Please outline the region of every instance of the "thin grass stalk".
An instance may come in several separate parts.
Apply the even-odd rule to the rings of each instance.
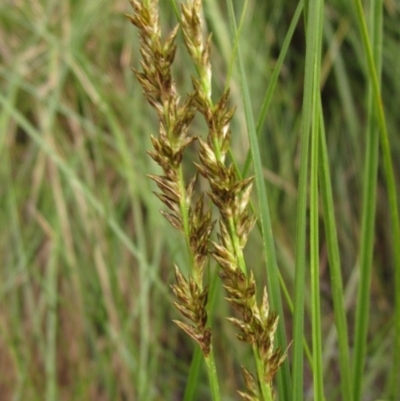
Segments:
[[[140,305],[141,309],[140,314],[140,337],[139,360],[140,368],[138,372],[137,383],[138,399],[145,401],[149,399],[149,381],[148,374],[150,354],[150,343],[151,333],[150,318],[151,314],[149,302],[150,294],[150,288],[148,276],[143,269],[139,271],[140,283]],[[132,200],[132,207],[135,225],[135,230],[137,233],[138,243],[138,247],[146,257],[146,249],[143,217],[138,199],[131,192]],[[130,149],[127,145],[124,149]],[[136,180],[130,182],[136,182]]]
[[[362,41],[367,61],[367,69],[370,82],[372,87],[373,97],[380,134],[380,142],[382,149],[384,172],[387,187],[392,228],[392,237],[393,245],[395,278],[396,288],[400,288],[400,248],[398,245],[400,242],[400,226],[396,186],[396,182],[394,176],[393,164],[382,99],[380,92],[380,87],[377,69],[375,65],[374,55],[369,37],[361,0],[353,0],[356,7],[356,15],[359,26]],[[398,376],[400,372],[400,292],[396,290],[395,299],[395,342],[393,356],[393,366],[391,380],[391,386],[393,397],[399,398],[400,390],[398,384]],[[363,363],[364,358],[360,349],[358,353],[359,362],[356,362],[356,369],[353,375],[362,375]],[[357,396],[353,400],[358,401],[360,396],[360,383],[354,391]],[[354,377],[355,381],[361,380]],[[379,2],[380,7],[382,2]],[[397,394],[397,397],[393,395]]]
[[[348,329],[347,326],[343,285],[341,270],[340,257],[335,218],[334,213],[335,208],[334,206],[331,182],[329,168],[329,164],[324,123],[321,117],[320,143],[319,144],[320,174],[319,178],[324,220],[325,233],[327,240],[327,247],[333,298],[335,323],[337,332],[339,349],[340,378],[342,395],[341,399],[351,401],[353,400],[351,366],[350,359]],[[322,106],[320,101],[320,115],[322,118]]]
[[[310,262],[311,284],[311,317],[313,369],[314,395],[317,400],[324,400],[323,389],[323,380],[322,353],[320,297],[319,276],[319,237],[318,193],[318,162],[319,130],[319,125],[316,120],[319,118],[319,114],[312,117],[314,121],[311,134],[311,163],[310,186]],[[310,11],[314,8],[310,6]]]
[[[46,377],[46,401],[55,401],[58,399],[57,376],[57,357],[56,353],[57,345],[57,324],[58,320],[57,303],[58,258],[58,239],[53,237],[53,247],[50,255],[50,259],[48,264],[48,268],[46,284],[47,290],[47,305],[48,309],[46,322],[47,326],[45,363]]]
[[[255,124],[251,106],[249,90],[241,53],[240,46],[238,46],[238,62],[243,101],[254,168],[255,172],[255,179],[260,208],[260,217],[264,249],[265,250],[267,271],[269,280],[268,283],[269,294],[271,295],[271,307],[276,310],[279,316],[284,317],[283,310],[282,299],[280,291],[279,277],[270,215],[269,211],[268,200],[262,170],[262,164],[258,144]],[[289,363],[286,359],[277,373],[278,394],[279,400],[290,400],[292,392],[292,385],[290,377]],[[284,325],[281,321],[277,328],[276,336],[278,345],[281,349],[287,349],[287,343]],[[233,36],[237,35],[236,23],[232,0],[227,0],[229,16],[233,30]]]
[[[190,366],[184,393],[183,401],[192,401],[195,397],[197,392],[201,370],[203,365],[203,354],[200,347],[196,347],[193,354]]]
[[[303,103],[300,144],[300,166],[298,190],[298,198],[296,230],[295,267],[296,265],[295,276],[294,313],[293,326],[293,360],[292,364],[293,382],[293,401],[302,401],[304,397],[303,393],[304,361],[303,346],[304,324],[304,311],[306,266],[306,236],[307,224],[306,220],[307,204],[308,180],[309,153],[310,145],[310,133],[312,114],[312,94],[314,75],[314,66],[316,62],[316,54],[315,50],[317,38],[316,24],[309,23],[308,13],[309,1],[305,1],[303,14],[306,22],[306,42],[305,73],[303,97]]]
[[[313,351],[313,370],[314,396],[316,400],[324,400],[322,356],[322,342],[319,277],[319,198],[318,183],[319,161],[318,157],[319,151],[319,139],[321,127],[320,123],[323,118],[320,106],[320,78],[323,16],[323,0],[312,0],[309,4],[308,24],[307,33],[313,28],[313,40],[314,56],[312,86],[312,106],[311,149],[310,194],[310,259],[311,281],[311,309],[312,315],[311,323]]]
[[[58,257],[60,236],[62,222],[60,221],[58,226],[53,232],[54,237],[49,239],[52,244],[46,279],[47,299],[46,343],[45,360],[46,382],[46,401],[55,401],[58,397],[57,366],[57,333],[58,311],[57,305],[58,301],[57,296],[58,270]],[[50,134],[53,128],[57,104],[61,95],[62,86],[66,77],[66,69],[61,67],[58,51],[54,48],[51,53],[48,72],[49,76],[56,80],[57,84],[51,92],[46,109],[42,116],[40,124],[43,135],[49,143],[51,143]],[[60,186],[58,172],[54,163],[49,163],[50,177],[54,198],[54,203],[59,216],[66,216],[65,204],[60,192]]]
[[[362,392],[365,360],[367,351],[367,341],[368,325],[370,309],[370,292],[372,271],[374,235],[376,207],[377,174],[378,170],[379,148],[379,139],[376,110],[374,107],[374,101],[372,96],[373,90],[371,80],[369,80],[368,93],[368,123],[366,141],[366,150],[363,185],[361,236],[360,252],[359,281],[355,319],[355,330],[354,339],[355,349],[354,353],[353,390],[353,396],[355,401],[362,399]],[[371,0],[371,34],[373,41],[374,64],[379,75],[381,70],[382,10],[382,6],[379,1]]]

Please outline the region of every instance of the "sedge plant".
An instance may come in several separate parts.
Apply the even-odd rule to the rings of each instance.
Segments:
[[[241,179],[233,163],[226,164],[226,156],[230,148],[231,131],[230,122],[236,109],[229,104],[229,88],[215,104],[212,99],[212,72],[210,60],[211,35],[206,40],[203,35],[204,26],[202,22],[202,0],[197,0],[183,4],[180,23],[163,41],[158,12],[158,0],[141,1],[131,0],[134,13],[128,17],[139,30],[142,71],[134,71],[149,103],[156,110],[159,121],[159,137],[150,137],[154,148],[148,153],[162,169],[164,175],[150,175],[162,193],[156,194],[169,210],[161,212],[169,222],[184,235],[191,265],[189,278],[185,278],[179,267],[175,266],[176,283],[171,287],[178,301],[173,304],[190,323],[176,321],[177,325],[200,345],[206,363],[213,400],[221,400],[211,336],[216,335],[211,328],[207,305],[209,286],[204,283],[204,270],[210,254],[220,267],[219,274],[227,294],[227,300],[237,312],[236,316],[227,318],[240,330],[236,337],[252,346],[256,367],[256,376],[243,366],[242,369],[246,391],[237,391],[244,400],[269,401],[273,399],[273,380],[286,355],[274,347],[274,338],[278,323],[278,315],[270,309],[267,291],[265,285],[261,301],[257,301],[257,288],[253,273],[246,266],[243,250],[256,220],[250,209],[250,199],[253,177]],[[187,50],[195,66],[198,76],[192,77],[193,91],[182,103],[170,71],[176,51],[175,39],[180,27],[181,28]],[[197,178],[199,174],[209,181],[208,197],[219,211],[219,231],[216,242],[209,240],[215,224],[211,216],[211,206],[205,207],[205,192],[200,193],[195,202]],[[183,153],[196,139],[198,143],[200,163],[195,163],[198,172],[185,184],[182,164]],[[189,135],[189,129],[196,111],[203,116],[209,129],[206,140]]]

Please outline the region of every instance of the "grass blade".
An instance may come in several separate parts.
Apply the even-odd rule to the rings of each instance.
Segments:
[[[372,94],[373,90],[371,78],[369,84],[368,120],[367,141],[364,173],[363,196],[363,206],[361,232],[359,279],[355,323],[355,333],[354,342],[355,346],[354,359],[353,383],[354,401],[362,399],[363,374],[366,354],[367,352],[367,337],[370,308],[370,294],[373,254],[374,232],[375,221],[378,156],[379,142],[376,110],[374,110]],[[371,25],[374,41],[373,45],[374,49],[374,64],[380,72],[380,46],[382,27],[382,8],[378,2],[373,1],[371,5]]]
[[[352,389],[348,333],[346,317],[343,284],[336,224],[335,222],[333,197],[330,177],[328,156],[325,131],[323,122],[321,119],[320,156],[320,181],[325,231],[327,242],[328,254],[330,269],[331,285],[333,297],[335,322],[338,337],[339,351],[339,357],[341,380],[342,399],[352,401],[353,394]],[[319,113],[322,115],[322,108]]]
[[[318,400],[324,400],[323,381],[322,352],[322,341],[321,322],[319,274],[319,200],[318,182],[319,162],[318,156],[319,150],[319,139],[321,127],[321,121],[323,120],[322,109],[319,107],[320,103],[320,73],[322,36],[323,14],[323,0],[317,0],[309,2],[309,9],[307,29],[307,43],[310,43],[313,60],[312,69],[312,96],[311,111],[312,115],[311,138],[310,204],[310,259],[311,281],[311,308],[312,314],[311,318],[312,328],[313,360],[313,369],[314,397]]]
[[[319,125],[319,120],[316,120],[316,100],[319,96],[319,76],[320,52],[317,45],[321,43],[321,34],[323,2],[316,1],[305,3],[305,19],[307,24],[306,39],[306,58],[301,133],[300,154],[300,168],[298,202],[296,229],[296,261],[294,307],[293,338],[293,401],[301,401],[303,397],[303,369],[304,363],[303,348],[305,283],[306,243],[306,236],[307,188],[311,121],[315,130]],[[319,363],[319,358],[314,347],[313,354],[313,364]],[[313,344],[317,339],[319,334],[313,331]],[[314,276],[314,295],[317,295],[316,288],[317,282]],[[314,298],[313,306],[318,309],[318,303]],[[310,8],[314,11],[308,15],[307,12]],[[313,318],[317,319],[315,308]],[[314,131],[314,141],[316,141],[315,135],[318,131]],[[317,160],[314,154],[314,165]],[[314,367],[314,372],[318,367]]]

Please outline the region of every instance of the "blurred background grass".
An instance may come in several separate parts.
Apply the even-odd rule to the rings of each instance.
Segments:
[[[0,400],[149,400],[181,400],[194,346],[170,321],[178,316],[172,306],[169,285],[173,279],[173,262],[186,269],[181,237],[159,215],[160,203],[151,193],[154,188],[145,175],[158,170],[145,152],[151,148],[150,134],[157,134],[157,118],[147,105],[130,67],[139,65],[137,33],[123,15],[131,9],[126,0],[88,2],[44,0],[2,0],[0,8]],[[322,93],[343,272],[346,289],[349,330],[352,335],[357,278],[356,268],[359,246],[362,181],[366,119],[366,67],[352,7],[347,1],[331,0],[325,8],[322,80]],[[289,292],[293,295],[296,206],[299,154],[299,133],[304,72],[305,36],[302,20],[295,32],[260,139],[279,264]],[[369,345],[366,373],[368,401],[383,394],[390,365],[394,300],[392,249],[387,194],[381,173],[378,186]],[[257,118],[265,92],[296,6],[296,1],[276,2],[250,0],[240,40],[251,92],[253,110]],[[400,3],[389,0],[384,2],[384,25],[382,91],[398,185],[400,180],[400,23]],[[326,400],[338,400],[337,348],[325,242],[321,229],[321,279]],[[214,320],[220,336],[214,338],[218,363],[224,373],[222,383],[225,400],[235,399],[236,382],[241,379],[234,358],[238,354],[245,360],[249,351],[238,343],[223,317],[226,306],[221,292]],[[213,58],[215,94],[222,92],[233,46],[223,1],[205,1],[206,20],[213,35]],[[234,154],[238,164],[243,166],[248,146],[246,127],[235,69],[231,77],[232,101],[239,107],[232,125]],[[192,67],[180,40],[174,74],[183,94],[189,90]],[[266,280],[259,235],[255,233],[246,251],[251,268],[261,282]],[[176,23],[172,7],[169,1],[159,2],[165,29]],[[206,376],[198,388],[198,400],[209,399]],[[286,329],[291,338],[291,314],[287,306]],[[192,132],[204,136],[204,126],[198,121]],[[306,298],[306,338],[309,330],[309,302]],[[304,386],[307,395],[313,387],[306,373]],[[242,4],[237,2],[238,17]]]

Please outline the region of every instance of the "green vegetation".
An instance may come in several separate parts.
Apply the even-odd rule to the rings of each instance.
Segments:
[[[190,229],[207,234],[205,242],[192,243],[159,214],[170,212],[151,191],[161,190],[171,197],[170,185],[156,177],[165,174],[146,152],[156,160],[159,115],[147,103],[131,67],[142,72],[139,33],[124,16],[133,12],[128,0],[103,1],[4,0],[0,8],[0,401],[119,400],[145,401],[236,400],[250,395],[255,384],[248,372],[262,378],[266,373],[259,340],[249,347],[249,331],[256,324],[253,316],[265,309],[264,286],[268,289],[270,307],[279,317],[274,344],[289,351],[274,380],[274,399],[281,401],[324,400],[374,401],[400,400],[400,246],[398,190],[400,186],[400,113],[400,8],[396,1],[354,0],[265,2],[258,0],[205,0],[199,13],[212,37],[210,60],[213,80],[207,84],[207,63],[187,51],[181,29],[176,35],[177,52],[171,71],[182,103],[193,90],[191,76],[197,77],[202,97],[194,100],[197,111],[186,134],[207,140],[208,131],[216,159],[237,170],[235,193],[231,207],[246,215],[242,228],[230,220],[225,201],[218,207],[218,185],[206,143],[197,140],[186,147],[180,164],[173,168],[179,194],[197,171],[193,161],[202,165],[194,192],[214,190],[213,207],[206,194],[204,204],[212,209],[212,221],[223,215],[223,224],[216,224],[210,238],[221,245],[209,248],[216,259],[202,253],[212,224],[207,213],[186,214],[188,197],[159,198],[179,212],[168,219],[189,236]],[[158,8],[164,40],[182,17],[180,0],[161,0]],[[216,271],[222,271],[223,285],[230,287],[230,304],[238,304],[241,295],[234,291],[243,274],[247,275],[247,294],[258,288],[244,307],[231,307]],[[207,116],[219,106],[220,120],[235,106],[237,112],[220,126]],[[190,322],[172,306],[177,301],[199,330],[191,333]],[[206,289],[209,301],[191,316],[192,302],[203,302]],[[188,299],[188,278],[197,285],[194,298]],[[223,136],[227,122],[232,132],[229,150]],[[269,383],[261,388],[262,400],[271,398]],[[247,326],[241,323],[240,312],[252,316]],[[186,333],[203,336],[199,347]],[[231,90],[227,104],[219,103],[227,89]],[[254,176],[251,199],[249,189],[249,176]],[[206,342],[211,325],[212,345]],[[253,214],[258,220],[251,231]],[[235,338],[240,332],[245,342]]]

